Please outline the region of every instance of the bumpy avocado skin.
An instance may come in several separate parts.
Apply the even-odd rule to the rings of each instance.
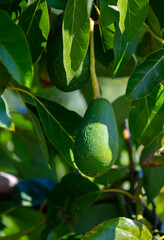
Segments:
[[[117,157],[119,145],[118,146],[119,141],[118,132],[117,126],[113,109],[109,101],[103,98],[92,100],[83,118],[81,123],[75,140],[74,149],[74,154],[75,162],[80,171],[86,175],[93,177],[97,177],[102,175],[109,170],[114,163]]]
[[[49,42],[47,50],[47,70],[52,81],[57,88],[65,92],[67,92],[74,91],[81,88],[86,82],[90,80],[90,76],[89,61],[90,63],[89,50],[87,53],[85,57],[83,62],[73,78],[72,79],[68,86],[67,81],[66,74],[63,62],[63,46],[62,33],[62,29],[57,29],[59,30],[55,31]]]

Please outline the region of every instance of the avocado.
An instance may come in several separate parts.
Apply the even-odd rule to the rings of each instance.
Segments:
[[[52,81],[57,88],[65,92],[75,91],[76,90],[81,88],[90,78],[90,67],[89,69],[90,60],[89,51],[87,51],[87,53],[79,69],[74,76],[68,85],[67,84],[67,79],[66,72],[64,67],[63,58],[63,44],[62,33],[62,29],[57,29],[54,33],[49,41],[47,49],[47,70]]]
[[[104,98],[93,99],[89,105],[87,110],[80,124],[75,141],[74,146],[74,156],[75,162],[77,166],[81,172],[88,176],[95,177],[102,175],[108,171],[114,163],[117,157],[119,145],[118,147],[119,139],[117,126],[114,113],[112,106],[109,101]]]

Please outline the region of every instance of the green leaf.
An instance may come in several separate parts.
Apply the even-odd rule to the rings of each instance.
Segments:
[[[144,166],[142,166],[142,164],[147,158],[161,147],[161,137],[159,137],[154,141],[152,142],[148,148],[144,148],[141,155],[140,162],[142,167],[143,173],[143,182],[144,188],[146,192],[147,198],[148,196],[148,201],[150,202],[157,196],[164,184],[164,166],[163,166],[159,168],[148,168]]]
[[[15,126],[11,119],[9,114],[8,111],[7,106],[3,98],[0,95],[0,126],[1,128],[5,128],[11,131],[14,131],[15,130]]]
[[[5,66],[1,63],[0,64],[0,96],[2,94],[5,89],[7,84],[10,79],[10,75],[7,70]]]
[[[94,45],[95,56],[96,60],[100,62],[103,66],[107,68],[112,61],[113,61],[114,57],[113,50],[111,49],[107,51],[105,49],[105,45],[104,45],[102,37],[100,33],[99,26],[95,26],[94,31],[94,39],[95,45],[94,43],[95,47]],[[106,30],[103,31],[104,34],[104,31],[108,31]]]
[[[128,59],[129,60],[133,53],[136,47],[138,41],[138,37],[136,37],[130,44],[126,39],[123,35],[122,35],[118,25],[117,25],[115,34],[113,48],[114,46],[114,51],[115,59],[113,69],[114,75],[116,74],[123,65],[127,63]]]
[[[132,219],[125,218],[119,217],[121,218],[117,218],[105,221],[100,224],[92,230],[84,235],[81,239],[82,240],[91,240],[89,239],[96,240],[109,240],[109,236],[110,236],[110,240],[127,240],[127,236],[129,240],[151,240],[153,239],[151,234],[147,228],[139,222],[131,220]]]
[[[70,174],[65,176],[64,176],[60,182],[56,185],[50,193],[49,195],[48,202],[48,220],[49,224],[56,225],[62,221],[62,223],[64,219],[70,223],[74,220],[75,216],[79,214],[83,211],[87,209],[96,199],[99,194],[98,187],[92,182],[91,182],[87,179],[79,175]]]
[[[28,108],[28,112],[33,123],[37,134],[38,136],[39,143],[44,156],[48,164],[50,161],[49,156],[48,149],[45,136],[39,120],[35,114]]]
[[[107,51],[113,48],[113,43],[115,28],[114,24],[112,24],[110,25],[104,29],[102,29],[102,33],[103,43],[105,47],[106,51]]]
[[[164,26],[163,16],[164,14],[164,1],[158,0],[151,0],[150,2],[150,6],[151,6],[158,19],[160,23],[161,28],[163,28]]]
[[[151,7],[149,6],[148,10],[147,21],[149,26],[153,31],[156,35],[162,38],[162,32],[160,26],[159,20],[158,19]]]
[[[27,1],[25,0],[2,0],[4,1],[0,1],[0,9],[3,10],[9,14],[12,18],[12,20],[17,18],[25,8],[27,5]]]
[[[132,106],[129,118],[129,125],[132,136],[140,143],[146,146],[148,145],[158,136],[164,131],[164,120],[163,122],[164,116],[164,88],[162,85],[158,85],[149,97],[145,97],[139,100],[135,100],[132,104]]]
[[[103,30],[105,28],[116,21],[119,17],[119,13],[117,7],[117,1],[115,0],[101,0],[99,1],[101,17],[102,22],[102,26]]]
[[[123,125],[124,120],[129,117],[129,114],[131,106],[131,102],[126,100],[125,97],[126,96],[121,96],[115,100],[112,104],[114,111],[116,119],[118,125],[119,127],[122,123]]]
[[[0,59],[2,62],[6,67],[15,80],[16,80],[21,84],[25,85],[29,87],[31,83],[32,79],[32,66],[30,52],[23,32],[19,26],[15,25],[6,13],[0,10],[0,30],[1,28],[0,35]]]
[[[73,224],[73,228],[75,232],[79,233],[83,233],[83,234],[89,231],[93,228],[99,224],[103,221],[107,220],[121,216],[121,213],[120,208],[118,205],[117,200],[116,203],[96,203],[91,206],[85,211],[76,218],[74,223]]]
[[[138,99],[143,97],[146,96],[151,93],[154,88],[162,81],[163,81],[164,71],[164,49],[160,49],[160,50],[156,52],[149,55],[145,60],[145,61],[136,67],[133,72],[129,79],[126,91],[126,97],[131,100]]]
[[[128,41],[131,42],[135,37],[139,31],[142,25],[146,18],[148,9],[148,5],[149,1],[147,0],[128,0],[126,1],[122,0],[118,0],[118,1],[117,5],[120,13],[119,25],[121,32]]]
[[[49,18],[47,6],[45,0],[38,0],[40,1],[35,1],[24,10],[20,16],[18,20],[19,20],[19,24],[22,28],[25,34],[29,44],[31,52],[32,60],[33,64],[36,61],[43,51],[47,43],[47,39],[49,31]]]
[[[66,6],[68,0],[46,0],[48,6],[52,7],[56,9],[64,10]]]
[[[61,105],[55,102],[50,101],[46,99],[38,97],[40,98],[37,99],[39,99],[53,116],[70,135],[74,137],[76,136],[76,133],[82,119],[82,117],[75,112],[70,110],[69,110]]]
[[[88,7],[87,0],[80,1],[76,0],[68,0],[66,7],[64,16],[63,29],[63,53],[64,65],[66,72],[67,77],[67,81],[68,85],[69,83],[74,76],[76,72],[77,72],[81,65],[87,52],[89,41],[90,18],[90,17],[88,13]]]
[[[62,126],[59,122],[49,111],[45,106],[44,104],[35,100],[36,105],[39,115],[44,130],[46,135],[55,148],[62,156],[71,166],[74,166],[74,159],[72,150],[74,141],[73,140],[73,139],[68,133]]]

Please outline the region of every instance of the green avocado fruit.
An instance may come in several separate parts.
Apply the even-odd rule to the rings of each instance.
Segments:
[[[79,170],[83,173],[88,176],[94,177],[98,177],[102,175],[108,171],[114,163],[117,157],[119,145],[118,131],[114,113],[112,106],[109,101],[104,98],[99,98],[94,100],[90,103],[86,112],[79,127],[75,141],[74,146],[74,156],[75,162]]]
[[[78,71],[77,71],[72,79],[68,85],[67,84],[67,79],[66,72],[64,67],[63,58],[63,44],[62,33],[62,29],[59,29],[55,31],[48,44],[47,51],[47,70],[52,81],[56,87],[62,91],[67,92],[74,91],[81,88],[85,83],[89,81],[90,77],[90,70],[89,66],[90,64],[90,60],[89,51],[87,51],[87,53]]]

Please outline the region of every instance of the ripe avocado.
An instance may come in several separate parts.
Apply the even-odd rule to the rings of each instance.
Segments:
[[[75,162],[77,166],[81,172],[88,176],[95,177],[102,175],[109,170],[114,163],[117,157],[119,145],[118,147],[119,139],[117,126],[113,109],[109,101],[103,98],[99,98],[94,100],[90,103],[81,123],[75,140],[74,147],[74,154]]]
[[[68,86],[67,83],[67,79],[65,70],[63,62],[63,46],[62,33],[62,29],[57,29],[54,33],[52,37],[49,42],[47,50],[47,69],[50,77],[55,86],[59,89],[65,92],[75,91],[75,90],[79,89],[90,79],[89,58],[89,51],[87,51],[87,53],[79,69],[74,76]]]

